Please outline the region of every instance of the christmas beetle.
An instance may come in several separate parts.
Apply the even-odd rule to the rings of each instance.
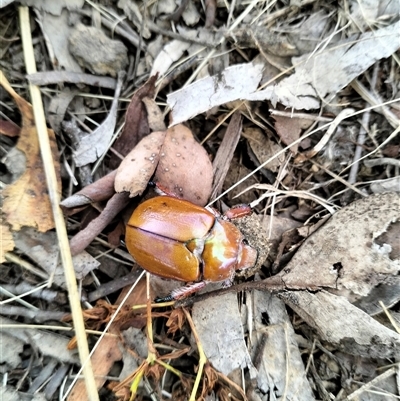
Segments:
[[[211,208],[203,208],[188,201],[170,196],[158,196],[142,203],[135,209],[127,224],[126,231],[126,245],[130,253],[138,264],[150,273],[162,277],[192,283],[187,286],[177,289],[170,295],[169,299],[179,299],[199,290],[205,286],[207,282],[223,282],[227,286],[231,285],[236,271],[254,266],[257,259],[257,251],[246,243],[240,230],[228,220],[251,214],[250,206],[242,205],[229,210],[222,216],[215,210]]]

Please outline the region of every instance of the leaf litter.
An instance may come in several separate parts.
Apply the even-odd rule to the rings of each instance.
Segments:
[[[398,5],[391,1],[350,2],[347,11],[320,2],[315,9],[306,4],[222,3],[207,0],[204,11],[196,1],[164,2],[155,7],[137,3],[97,4],[79,2],[50,6],[43,1],[30,4],[37,17],[35,55],[41,71],[28,79],[41,85],[48,120],[55,132],[54,160],[60,160],[64,210],[88,328],[103,328],[114,311],[118,323],[110,331],[115,334],[135,326],[135,342],[127,344],[114,337],[103,337],[93,356],[95,375],[109,378],[112,365],[123,358],[123,375],[97,384],[105,391],[127,399],[131,390],[144,397],[147,389],[131,385],[134,375],[146,374],[154,392],[168,392],[172,399],[190,398],[194,379],[176,373],[160,385],[162,370],[174,368],[174,362],[161,368],[161,362],[172,355],[184,374],[194,375],[198,349],[190,337],[187,315],[180,309],[162,312],[152,311],[157,336],[145,337],[146,312],[129,310],[131,305],[145,303],[145,282],[138,287],[140,294],[118,309],[97,296],[89,303],[85,294],[108,294],[107,301],[116,305],[124,301],[119,281],[137,274],[123,243],[123,224],[140,201],[155,194],[147,185],[152,180],[171,193],[202,205],[218,200],[213,206],[223,210],[240,202],[251,203],[255,215],[237,222],[253,247],[259,247],[262,269],[241,275],[238,286],[211,292],[186,300],[194,303],[191,329],[207,357],[197,396],[227,398],[230,393],[238,399],[290,398],[299,400],[355,398],[373,384],[392,395],[397,394],[393,375],[375,373],[399,352],[398,315],[398,292],[399,156],[399,36]],[[25,67],[17,38],[4,46],[2,67],[9,80],[8,91],[19,105],[25,104],[20,125],[14,104],[5,98],[1,124],[4,172],[2,241],[4,282],[28,280],[34,292],[47,283],[56,291],[66,289],[54,234],[51,230],[51,214],[37,145],[16,150],[22,144],[35,144],[34,118],[24,99]],[[53,304],[29,295],[14,297],[3,292],[2,298],[19,304],[17,309],[4,308],[7,324],[31,320],[31,312],[40,308],[40,321],[51,320],[53,311],[69,311],[68,305]],[[31,360],[38,364],[37,352],[46,357],[47,368],[59,367],[60,355],[70,355],[63,362],[78,369],[75,358],[67,349],[65,332],[59,332],[63,342],[39,337]],[[19,358],[5,357],[9,389],[14,389],[14,375],[27,360],[20,345],[30,343],[26,336],[14,341]],[[3,9],[11,22],[0,21],[4,38],[19,37],[14,3]],[[10,201],[9,192],[12,188],[17,196],[39,190],[40,197],[30,199],[29,206]],[[73,387],[68,400],[88,398],[82,381]],[[170,283],[158,278],[158,294],[166,293]],[[166,338],[163,320],[170,317],[175,323]],[[48,384],[47,399],[55,399],[57,386]],[[40,343],[49,341],[61,352],[51,353]],[[33,389],[27,380],[21,382],[23,392]],[[386,320],[379,299],[390,309]],[[115,75],[126,76],[115,88]],[[255,290],[241,292],[239,305],[235,290]],[[34,370],[25,373],[33,383]],[[365,364],[372,367],[359,375]],[[21,182],[29,171],[30,180]],[[240,387],[245,380],[246,394]]]
[[[54,227],[50,202],[45,184],[43,164],[41,160],[33,113],[32,106],[14,91],[1,71],[0,72],[0,82],[4,89],[7,91],[17,104],[22,116],[22,125],[16,148],[25,155],[25,163],[26,169],[22,174],[13,184],[9,185],[4,189],[2,194],[4,198],[3,211],[7,223],[11,225],[14,230],[18,230],[23,226],[29,226],[37,228],[39,231],[44,232]],[[58,153],[55,136],[53,130],[47,130],[51,141],[53,154],[58,161]],[[59,177],[59,187],[61,187],[61,182]],[[59,165],[57,169],[59,172]]]

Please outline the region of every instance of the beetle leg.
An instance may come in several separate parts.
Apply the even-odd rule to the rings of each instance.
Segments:
[[[234,281],[235,275],[235,271],[236,270],[232,269],[230,277],[227,280],[223,281],[222,288],[226,288],[231,287]]]
[[[205,281],[201,281],[182,287],[178,288],[172,291],[168,296],[162,298],[158,298],[154,301],[158,303],[163,302],[167,302],[184,298],[200,290],[205,287],[207,283]]]
[[[226,211],[223,216],[225,218],[229,220],[234,219],[240,218],[251,214],[252,210],[250,206],[246,204],[239,204]]]

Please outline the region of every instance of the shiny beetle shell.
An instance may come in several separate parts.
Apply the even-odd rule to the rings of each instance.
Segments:
[[[127,225],[126,232],[126,243],[128,250],[139,265],[151,273],[163,277],[187,282],[206,281],[228,281],[233,278],[235,270],[245,269],[254,265],[257,258],[257,250],[244,243],[244,237],[236,226],[204,208],[184,200],[168,196],[158,196],[142,203],[134,211]]]

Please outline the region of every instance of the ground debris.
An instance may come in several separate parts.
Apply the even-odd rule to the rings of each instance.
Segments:
[[[0,344],[2,388],[0,398],[50,400],[114,399],[243,400],[291,399],[297,401],[371,398],[378,392],[397,397],[395,369],[386,366],[399,353],[398,314],[399,295],[400,127],[399,2],[388,0],[350,1],[345,5],[328,2],[268,2],[169,0],[156,2],[23,0],[1,4],[1,67],[0,158],[2,207],[0,308],[4,341]],[[142,261],[173,266],[182,274],[188,265],[166,246],[156,250],[150,235],[163,223],[162,243],[185,248],[199,263],[197,289],[204,286],[203,292],[175,302],[176,309],[147,304],[147,291],[151,300],[191,284],[150,275],[148,287],[141,268],[125,248],[125,226],[138,204],[161,193],[180,197],[207,208],[219,224],[229,217],[240,232],[231,237],[227,231],[210,228],[204,237],[177,244],[170,227],[185,227],[194,238],[193,209],[174,211],[175,224],[155,209],[156,225],[141,235],[153,248]],[[201,275],[211,261],[243,258],[239,245],[250,253],[254,266],[238,271],[223,282],[203,283]],[[81,377],[77,346],[90,344],[93,375],[85,368],[86,382]],[[71,316],[69,298],[81,305],[86,332],[73,324],[79,314]],[[52,150],[51,158],[36,134],[46,119]],[[47,178],[54,166],[59,178],[60,194],[48,193]],[[54,221],[65,222],[66,232],[53,231],[53,213],[59,203],[64,214]],[[65,275],[63,265],[69,241],[75,275]],[[233,207],[245,215],[246,203],[251,205],[252,215],[234,219]],[[85,385],[92,376],[94,390],[88,395]],[[26,39],[33,39],[30,57],[26,52]],[[30,38],[23,31],[31,23]]]

